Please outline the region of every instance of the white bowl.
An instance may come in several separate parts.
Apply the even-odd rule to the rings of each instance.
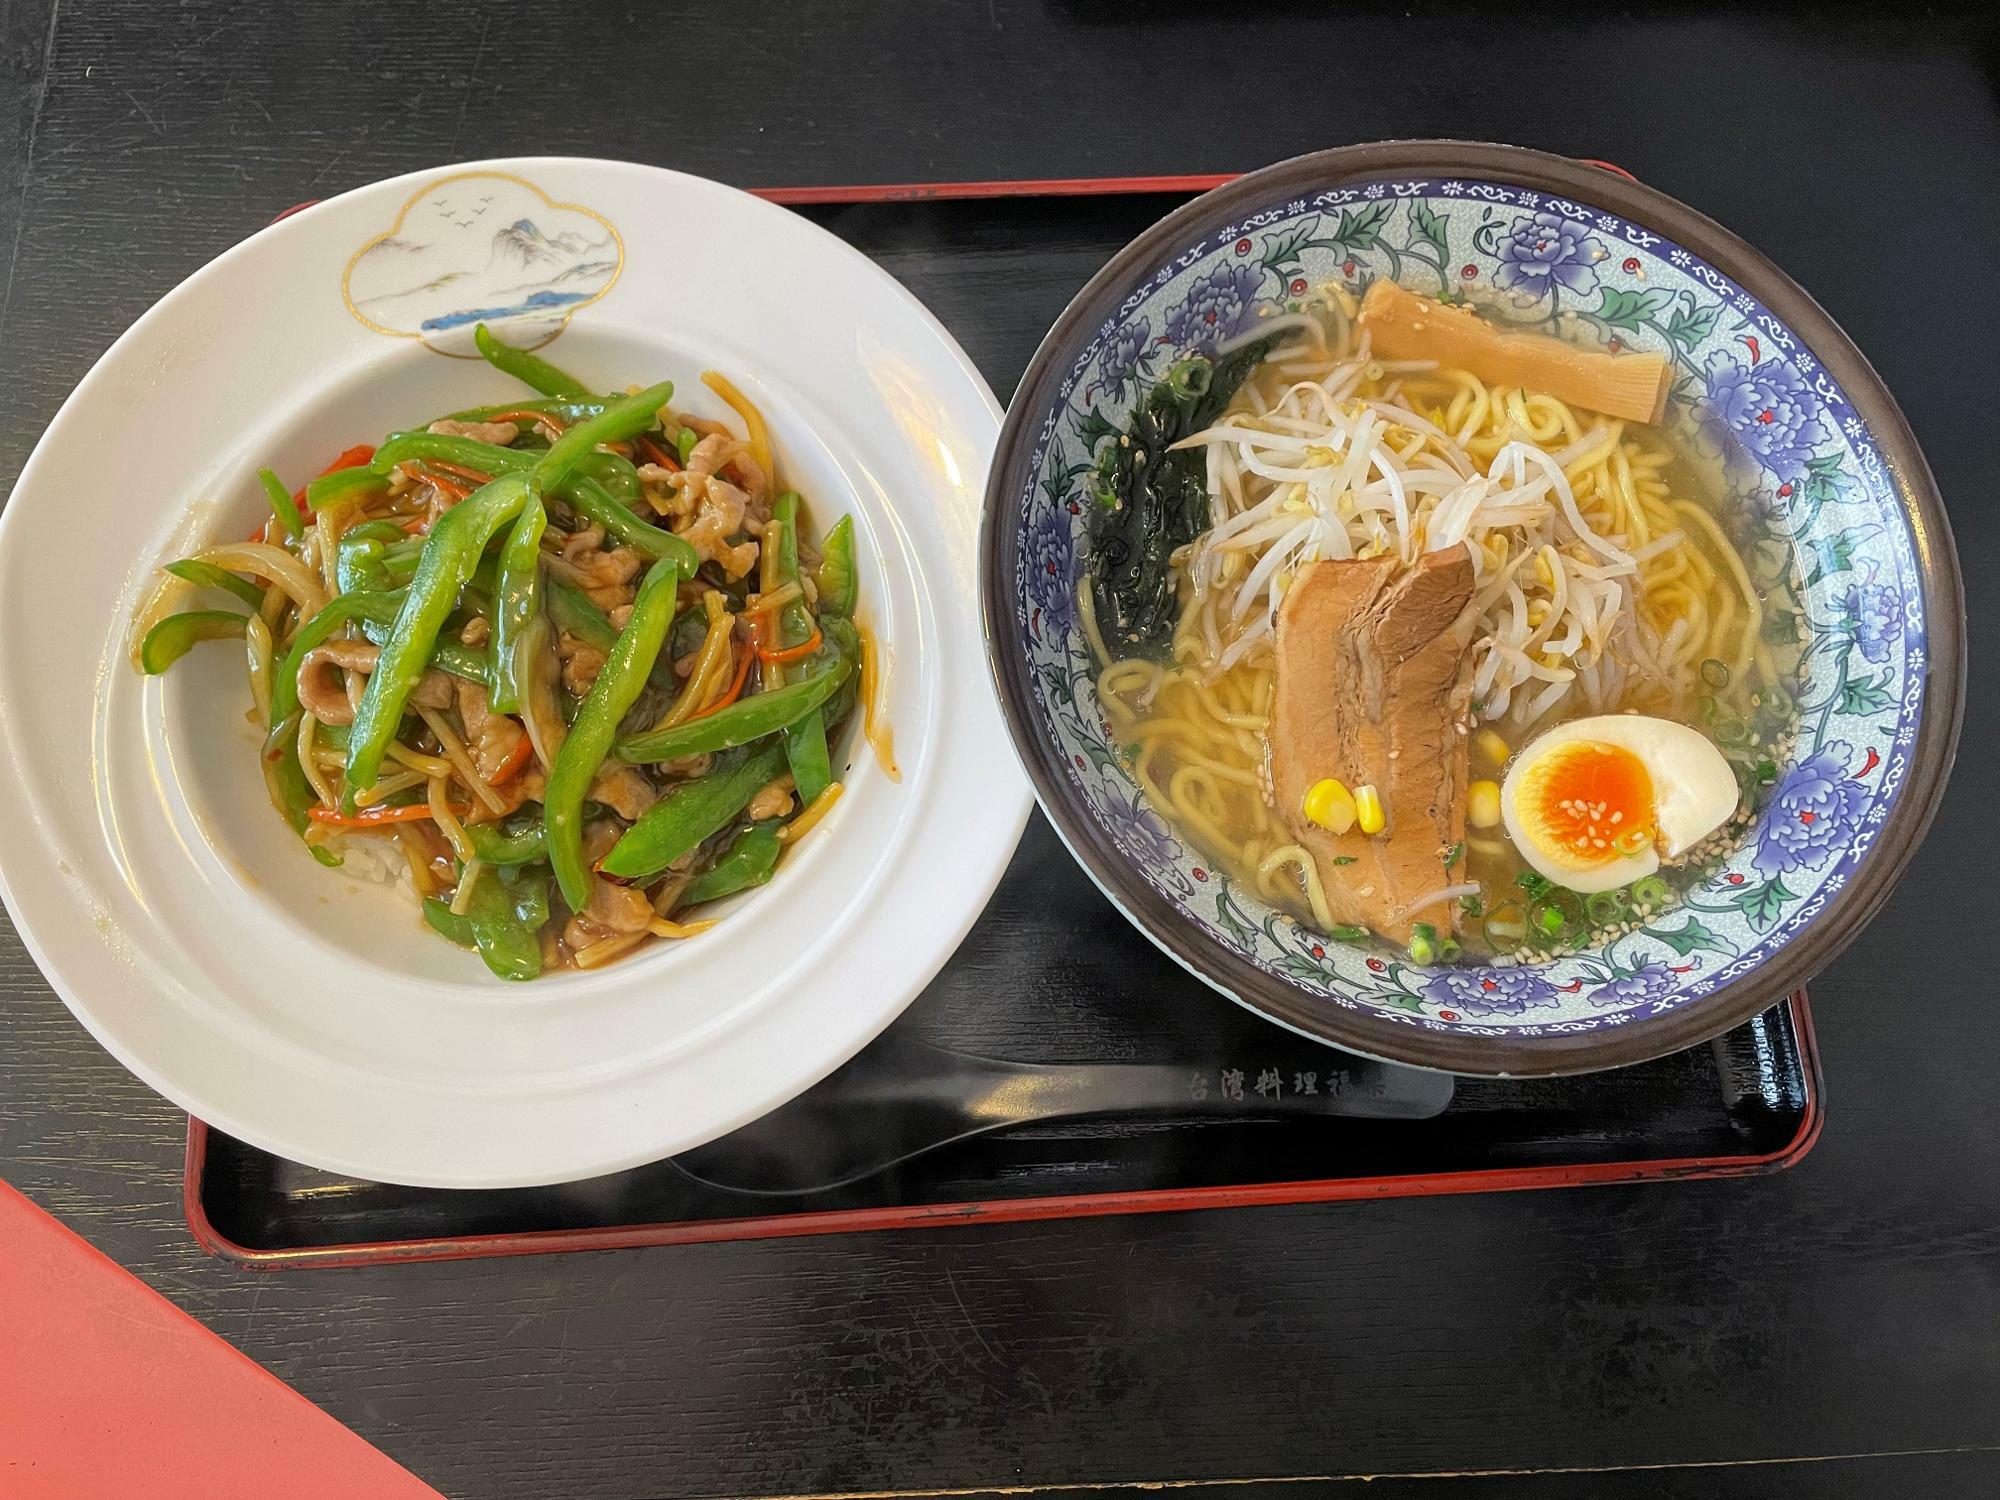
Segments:
[[[0,523],[0,748],[16,807],[0,843],[0,890],[31,951],[69,1007],[113,1054],[164,1095],[227,1133],[302,1163],[373,1179],[436,1186],[531,1185],[610,1172],[697,1146],[778,1105],[831,1071],[886,1026],[929,981],[978,914],[1018,840],[1030,800],[986,684],[977,613],[976,528],[999,407],[964,353],[922,306],[868,260],[796,215],[706,180],[632,164],[552,158],[478,163],[378,182],[277,223],[203,268],[140,319],[86,376],[37,445]],[[263,513],[259,464],[298,484],[340,450],[442,410],[524,394],[468,353],[467,302],[517,342],[554,339],[548,355],[603,389],[671,377],[677,409],[729,415],[697,380],[705,367],[728,373],[768,415],[785,472],[824,523],[851,509],[861,535],[864,610],[887,651],[900,784],[857,744],[846,797],[768,886],[739,900],[721,928],[692,941],[656,944],[609,968],[508,986],[424,927],[407,893],[316,865],[266,801],[238,651],[205,645],[163,678],[140,678],[128,659],[130,621],[163,563],[210,539],[243,536]]]

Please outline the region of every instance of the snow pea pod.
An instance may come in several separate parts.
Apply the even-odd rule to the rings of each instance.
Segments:
[[[829,654],[809,673],[781,687],[752,695],[702,717],[619,741],[615,751],[621,760],[636,764],[668,761],[695,754],[738,747],[780,731],[821,709],[835,694],[852,669],[841,656]]]
[[[140,648],[140,665],[146,674],[161,674],[200,641],[243,637],[248,616],[236,611],[192,610],[166,616],[149,630]]]
[[[814,577],[817,593],[817,610],[822,615],[851,616],[858,602],[858,587],[853,516],[842,517],[828,532],[822,542],[822,559]]]
[[[782,731],[788,759],[801,805],[809,804],[823,792],[833,779],[823,716],[816,707],[788,723]],[[789,490],[776,497],[772,519],[778,523],[776,581],[780,587],[799,582],[798,543],[800,496]],[[800,645],[813,637],[814,619],[802,601],[793,601],[779,610],[779,646],[788,648]]]
[[[779,821],[769,820],[747,826],[732,840],[710,868],[692,881],[682,895],[682,903],[692,905],[714,900],[768,883],[774,872],[783,846],[778,836]]]
[[[480,874],[463,915],[453,913],[448,902],[428,897],[423,906],[428,924],[451,941],[476,949],[491,971],[505,980],[524,981],[537,977],[541,970],[540,929],[549,919],[547,878],[524,872],[511,881],[496,870]]]
[[[630,828],[600,864],[604,873],[623,879],[642,880],[658,875],[672,862],[721,830],[741,813],[758,791],[785,770],[786,762],[783,745],[772,740],[708,774],[671,789]]]
[[[477,350],[493,367],[520,380],[544,396],[574,400],[590,398],[591,392],[579,380],[532,352],[503,343],[482,323],[475,326],[474,337]]]
[[[351,814],[356,792],[373,784],[389,745],[398,730],[409,698],[428,663],[440,630],[495,532],[512,521],[540,490],[537,474],[508,474],[484,486],[440,517],[430,531],[396,623],[384,645],[355,715],[342,805]]]
[[[545,858],[546,848],[543,822],[538,816],[523,820],[510,831],[500,825],[485,823],[467,824],[466,830],[478,858],[492,866],[512,866],[530,863]]]
[[[641,584],[627,620],[578,713],[548,775],[543,801],[549,859],[564,897],[573,911],[583,911],[591,895],[592,874],[582,848],[582,807],[590,785],[613,746],[619,724],[645,686],[671,624],[681,570],[672,560],[663,560],[652,565]]]

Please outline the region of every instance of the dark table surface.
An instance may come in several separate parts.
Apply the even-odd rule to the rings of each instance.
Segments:
[[[1830,1117],[1804,1165],[1772,1179],[1216,1213],[261,1276],[205,1258],[186,1234],[178,1197],[183,1118],[105,1056],[65,1011],[0,918],[0,1173],[183,1307],[454,1497],[654,1497],[1430,1474],[1497,1476],[1374,1485],[1385,1496],[1990,1495],[2000,1490],[2000,1039],[1981,935],[1990,930],[1997,695],[1982,668],[2000,610],[1994,355],[2000,348],[2000,24],[1911,6],[1494,8],[1429,2],[1212,6],[1061,0],[702,11],[503,0],[372,6],[4,0],[0,18],[0,484],[10,481],[62,397],[117,334],[172,285],[289,204],[411,169],[482,156],[546,152],[631,157],[751,185],[1239,169],[1329,143],[1432,134],[1492,138],[1617,161],[1731,226],[1780,261],[1842,321],[1900,398],[1938,473],[1966,565],[1974,668],[1961,764],[1932,836],[1885,915],[1815,986]],[[1009,247],[917,287],[948,325],[962,325]],[[996,391],[1010,390],[1041,329],[1024,323],[971,342]],[[1074,287],[1050,283],[1044,322]]]

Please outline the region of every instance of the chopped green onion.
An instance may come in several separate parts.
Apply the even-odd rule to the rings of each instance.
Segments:
[[[1754,768],[1754,777],[1758,785],[1768,785],[1775,781],[1777,774],[1777,767],[1774,761],[1767,757],[1759,761]]]
[[[1559,935],[1568,924],[1568,919],[1560,907],[1550,902],[1540,902],[1530,912],[1531,925],[1536,932],[1547,938],[1553,938]]]
[[[1336,941],[1345,942],[1356,942],[1364,940],[1368,937],[1368,929],[1364,926],[1349,924],[1339,924],[1329,929],[1328,935]]]
[[[1726,664],[1715,658],[1708,658],[1701,663],[1700,674],[1703,682],[1712,688],[1719,690],[1727,686],[1730,680],[1730,670]]]
[[[1672,893],[1664,880],[1657,876],[1648,876],[1630,886],[1630,898],[1634,906],[1642,909],[1657,908],[1666,902]]]
[[[1613,891],[1592,893],[1584,899],[1584,911],[1586,918],[1593,927],[1607,926],[1619,920],[1624,914],[1623,902],[1618,893]]]
[[[1739,747],[1749,744],[1751,737],[1751,729],[1748,723],[1739,718],[1731,717],[1716,721],[1714,725],[1714,735],[1718,742],[1724,746]]]
[[[1355,856],[1342,855],[1333,857],[1328,863],[1334,867],[1339,867],[1352,864],[1357,860]]]
[[[1475,894],[1468,894],[1460,897],[1460,909],[1467,916],[1477,918],[1483,915],[1483,904],[1479,896]]]
[[[1524,871],[1516,878],[1519,888],[1532,900],[1542,900],[1548,897],[1555,889],[1554,883],[1534,872]]]
[[[1412,935],[1409,945],[1409,955],[1412,961],[1420,965],[1427,966],[1436,962],[1438,958],[1437,932],[1431,924],[1417,923],[1412,926]]]
[[[1454,939],[1447,937],[1440,941],[1438,948],[1439,961],[1446,963],[1453,963],[1461,957],[1463,951],[1461,945]]]
[[[1465,842],[1461,840],[1450,847],[1442,856],[1442,863],[1447,870],[1456,865],[1464,855],[1466,848]]]

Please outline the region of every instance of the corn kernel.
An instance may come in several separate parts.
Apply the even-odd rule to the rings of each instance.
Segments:
[[[1385,811],[1377,788],[1371,784],[1365,784],[1354,789],[1353,798],[1357,825],[1362,833],[1371,836],[1381,833],[1386,825]]]
[[[1504,767],[1511,755],[1511,748],[1501,735],[1490,729],[1482,729],[1473,736],[1472,749],[1481,761],[1495,769]]]
[[[1484,829],[1497,826],[1501,820],[1500,786],[1490,779],[1480,779],[1469,783],[1467,797],[1467,820],[1474,827]]]
[[[1357,813],[1355,799],[1339,780],[1326,778],[1315,783],[1307,792],[1302,803],[1302,814],[1311,822],[1337,835],[1347,833],[1355,824]]]

